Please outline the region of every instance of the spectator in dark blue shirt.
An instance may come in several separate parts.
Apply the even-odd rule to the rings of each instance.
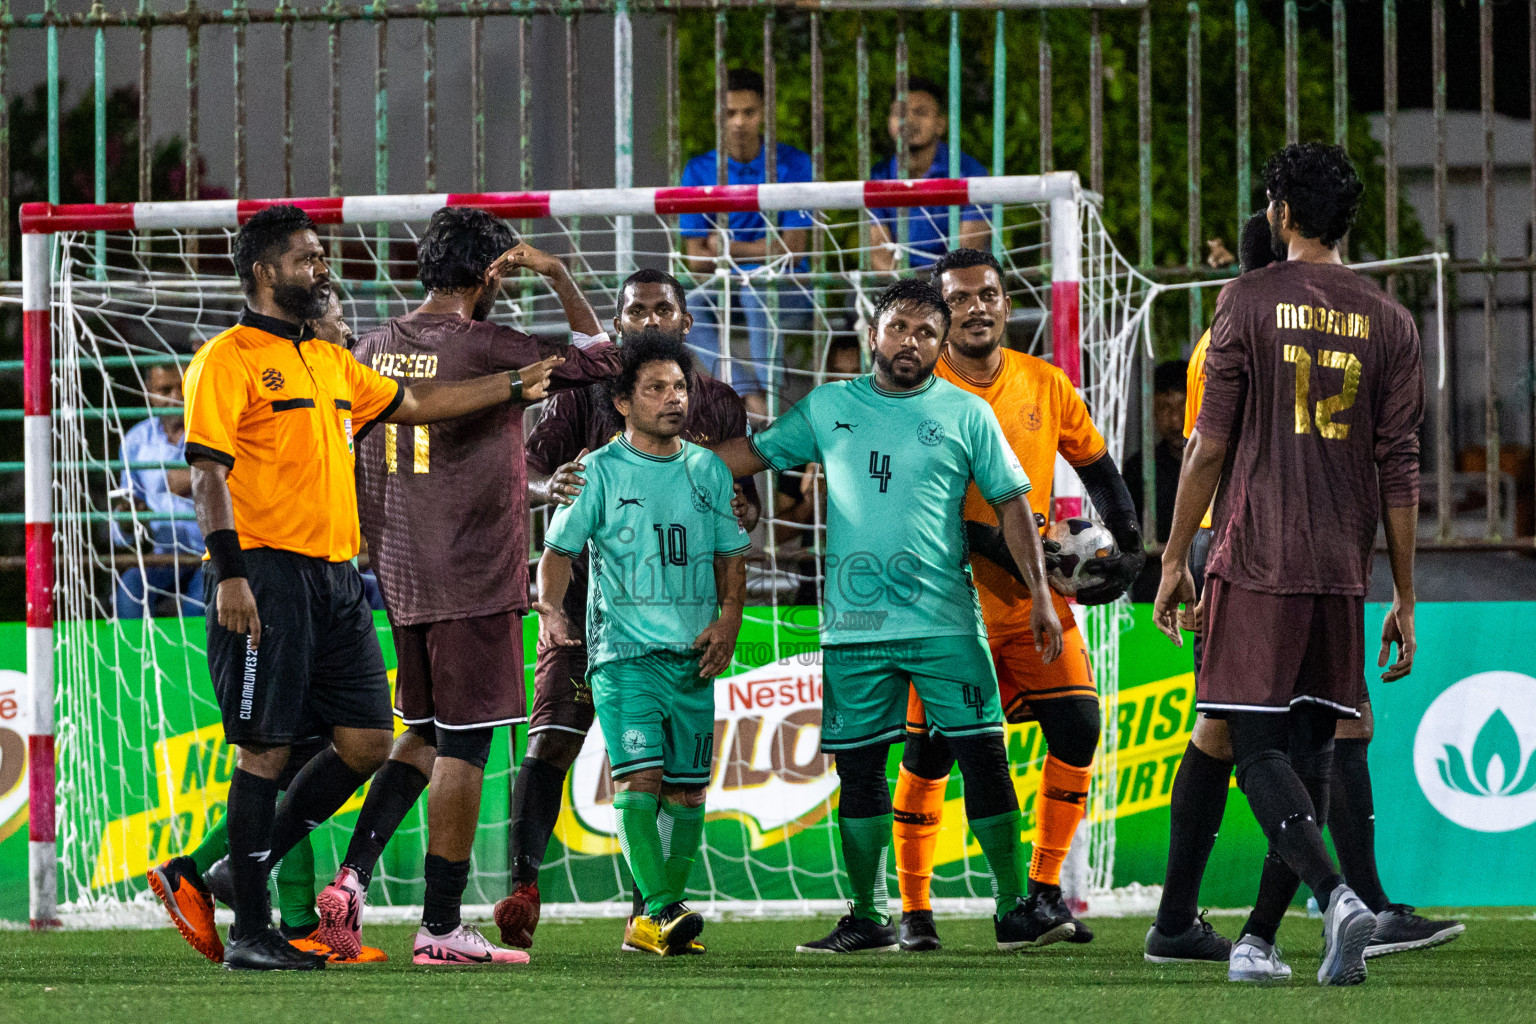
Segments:
[[[175,365],[154,365],[145,380],[147,404],[167,411],[139,422],[124,434],[119,454],[124,467],[114,502],[115,509],[140,513],[134,520],[112,523],[113,541],[119,546],[176,558],[173,564],[129,567],[119,578],[115,604],[118,618],[135,619],[155,614],[155,606],[161,597],[174,598],[181,615],[203,615],[203,580],[200,560],[206,546],[194,517],[189,470],[185,465],[185,435],[181,375]]]
[[[804,273],[808,267],[801,255],[807,251],[812,218],[807,211],[781,211],[772,225],[758,212],[734,212],[727,215],[682,214],[679,222],[690,269],[699,283],[687,299],[695,323],[688,340],[710,374],[726,380],[723,368],[729,366],[729,382],[743,397],[749,413],[762,418],[766,413],[766,393],[781,388],[783,357],[788,337],[810,331],[810,287],[803,283],[773,282],[777,273]],[[767,181],[765,149],[761,133],[765,115],[762,77],[754,71],[730,70],[727,81],[725,142],[728,185],[759,184]],[[810,156],[790,145],[777,143],[775,181],[784,183],[812,181]],[[728,325],[721,325],[728,294],[729,308],[741,311],[746,324],[750,359],[723,361],[730,351]],[[717,185],[716,150],[692,157],[682,173],[682,186]],[[714,275],[718,268],[728,268],[733,273],[729,283]]]
[[[950,178],[950,150],[944,139],[949,129],[945,90],[932,80],[916,76],[909,81],[904,122],[897,101],[892,101],[888,125],[893,143],[904,131],[907,152],[906,179]],[[948,239],[950,206],[911,207],[907,211],[909,265],[915,268],[930,265],[951,248],[962,247],[986,250],[989,246],[989,229],[983,210],[974,204],[962,207],[959,239],[952,245]],[[870,261],[876,270],[891,271],[898,266],[898,211],[892,207],[872,210],[875,218],[871,235],[874,246]],[[963,152],[960,157],[960,177],[987,177],[988,171],[979,161]],[[872,169],[871,178],[877,180],[893,180],[903,176],[898,173],[895,154]]]

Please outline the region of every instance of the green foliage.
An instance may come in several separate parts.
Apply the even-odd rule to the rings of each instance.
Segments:
[[[29,93],[16,96],[10,101],[12,276],[19,275],[19,264],[13,256],[19,252],[19,227],[17,219],[20,204],[48,200],[47,84],[40,83]],[[95,201],[95,91],[87,91],[74,106],[60,112],[59,140],[60,198],[61,203],[91,203]],[[138,200],[138,93],[135,87],[121,87],[110,92],[106,99],[106,202],[130,202]],[[151,199],[159,200],[184,198],[184,143],[178,136],[157,143],[152,154]],[[60,81],[60,93],[67,93],[67,82]]]
[[[1013,11],[1003,19],[1008,60],[1004,134],[1004,174],[1036,173],[1040,168],[1038,53],[1043,25],[1052,44],[1054,167],[1077,170],[1087,184],[1089,171],[1089,13],[1065,10],[1043,17]],[[1171,268],[1188,263],[1187,17],[1162,4],[1151,21],[1152,108],[1151,173],[1152,264]],[[1240,212],[1237,192],[1235,27],[1225,7],[1202,18],[1198,261],[1204,258],[1204,240],[1221,236],[1234,251]],[[1137,91],[1138,17],[1102,16],[1104,60],[1104,221],[1121,251],[1138,261],[1140,196]],[[829,13],[821,18],[825,74],[826,176],[833,180],[866,178],[869,169],[857,166],[857,107],[856,41],[861,16]],[[1283,39],[1278,27],[1255,15],[1251,22],[1252,193],[1240,205],[1248,213],[1263,203],[1262,164],[1285,140]],[[685,158],[714,148],[714,13],[680,14],[681,139]],[[965,12],[960,19],[962,143],[964,150],[991,166],[995,15]],[[780,13],[775,38],[779,138],[810,150],[810,15]],[[1347,144],[1367,187],[1367,199],[1350,240],[1354,257],[1374,256],[1384,251],[1382,154],[1363,113],[1350,109]],[[1301,138],[1333,139],[1332,47],[1324,37],[1302,33],[1298,74]],[[895,82],[896,15],[885,13],[864,16],[870,56],[871,153],[877,162],[893,153],[885,119]],[[949,16],[941,11],[905,17],[911,74],[948,81]],[[762,67],[762,14],[750,10],[729,13],[727,60],[733,66]],[[1400,203],[1400,253],[1427,251],[1427,242],[1409,205]]]

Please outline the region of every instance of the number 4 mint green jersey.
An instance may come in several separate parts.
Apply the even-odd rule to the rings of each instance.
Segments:
[[[821,643],[829,645],[986,633],[969,567],[962,513],[968,482],[974,479],[983,498],[994,505],[1027,493],[1032,487],[988,403],[936,376],[914,391],[892,392],[879,389],[872,375],[821,385],[749,442],[766,463],[781,471],[813,461],[824,465],[828,490],[827,551],[821,622]]]
[[[573,559],[590,542],[591,558],[587,634],[590,667],[663,649],[686,654],[699,633],[715,619],[718,603],[714,572],[714,556],[745,554],[751,545],[730,508],[734,482],[725,464],[708,450],[683,440],[680,452],[664,458],[640,452],[622,436],[584,458],[586,486],[572,504],[556,510],[545,537],[545,546]]]

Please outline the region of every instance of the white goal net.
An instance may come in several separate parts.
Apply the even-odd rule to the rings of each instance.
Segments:
[[[235,229],[255,204],[210,202],[31,209],[26,237],[29,380],[50,380],[29,411],[29,520],[53,527],[33,530],[35,576],[53,583],[52,613],[34,620],[32,684],[54,716],[39,716],[35,731],[55,736],[57,842],[34,842],[33,917],[116,923],[154,914],[143,876],[151,865],[194,848],[220,819],[235,752],[225,745],[205,663],[199,535],[180,473],[178,375],[198,346],[235,323],[243,302],[228,254]],[[1121,460],[1139,319],[1149,284],[1116,251],[1074,174],[1038,177],[758,187],[760,210],[805,209],[812,224],[810,253],[746,267],[724,258],[692,275],[682,256],[676,213],[727,208],[707,190],[633,190],[481,196],[425,196],[301,201],[317,218],[346,315],[358,334],[417,305],[416,243],[432,210],[450,200],[504,215],[524,241],[564,257],[604,323],[612,316],[618,283],[636,266],[670,270],[692,287],[693,340],[717,376],[744,390],[759,381],[771,417],[826,379],[830,352],[858,346],[873,301],[892,275],[877,272],[867,207],[899,209],[889,221],[898,273],[920,273],[931,255],[907,241],[927,202],[945,232],[951,207],[982,221],[1014,302],[1007,345],[1054,360],[1076,378],[1113,455]],[[818,749],[820,659],[802,627],[819,594],[822,526],[773,519],[774,498],[794,484],[760,477],[765,519],[754,536],[748,615],[734,663],[717,685],[716,766],[708,794],[708,828],[688,893],[695,901],[767,912],[832,908],[846,898],[834,832],[837,777]],[[630,883],[619,853],[601,745],[593,734],[567,783],[565,803],[540,883],[547,908],[599,914],[627,905]],[[1104,741],[1069,883],[1086,896],[1114,887],[1118,646],[1128,615],[1124,603],[1080,612],[1104,702]],[[517,728],[492,751],[467,903],[487,905],[506,893],[510,790],[524,738]],[[988,898],[990,875],[964,822],[957,778],[948,795],[933,892],[942,901]],[[374,905],[419,904],[426,821],[421,807],[409,815],[375,874]],[[492,318],[534,333],[566,331],[557,298],[533,276],[509,282]],[[1044,746],[1035,725],[1010,726],[1010,750],[1030,840]],[[311,838],[322,886],[345,848],[361,796]],[[1056,474],[1057,512],[1075,515],[1084,502],[1072,473]],[[384,611],[376,614],[388,665],[394,659]],[[536,558],[544,513],[535,511],[530,556]],[[531,687],[533,621],[527,630]]]

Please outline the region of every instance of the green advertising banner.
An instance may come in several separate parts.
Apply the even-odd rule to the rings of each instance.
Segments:
[[[1536,636],[1536,603],[1421,605],[1418,662],[1409,680],[1372,686],[1378,735],[1371,749],[1382,873],[1392,898],[1422,904],[1536,904],[1536,680],[1520,637]],[[61,901],[142,901],[147,867],[194,847],[221,816],[234,757],[223,741],[201,650],[202,621],[162,621],[62,625],[93,645],[95,694],[77,693],[60,703],[60,779],[70,792],[60,803]],[[753,609],[741,635],[736,673],[717,681],[716,770],[708,793],[706,847],[690,884],[694,899],[839,899],[837,845],[832,825],[838,780],[819,749],[820,665],[815,650],[786,650],[767,609]],[[1122,642],[1117,700],[1115,886],[1162,882],[1172,782],[1196,715],[1188,649],[1171,646],[1151,625],[1149,606],[1138,606]],[[563,810],[540,883],[547,902],[625,899],[629,884],[615,837],[606,759],[594,733],[568,779]],[[6,701],[24,693],[24,627],[0,623],[0,919],[26,919],[25,742]],[[488,771],[468,902],[490,903],[505,893],[513,737],[501,729]],[[1265,842],[1235,788],[1201,898],[1213,907],[1250,905]],[[934,887],[937,897],[986,895],[985,865],[964,823],[958,777],[947,794]],[[377,904],[420,903],[424,823],[420,806],[406,820],[381,865],[370,899]],[[1008,743],[1029,841],[1043,750],[1036,725],[1009,727]],[[322,885],[345,847],[361,795],[314,836]],[[377,621],[388,665],[395,659],[382,614]],[[1372,606],[1367,624],[1374,638],[1384,609]],[[530,652],[536,623],[529,618],[524,636]]]

